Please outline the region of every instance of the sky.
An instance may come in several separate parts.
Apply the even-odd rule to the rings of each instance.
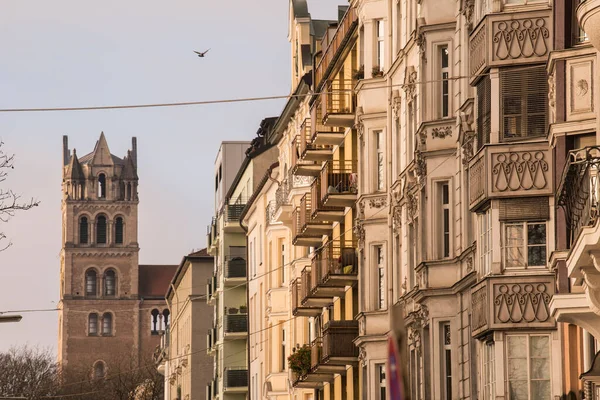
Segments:
[[[106,0],[99,2],[72,0],[3,0],[0,4],[0,109],[112,105],[212,100],[289,94],[290,90],[290,49],[287,39],[289,2],[285,0],[179,0],[175,1],[139,0]],[[42,202],[39,207],[17,215],[7,223],[0,223],[0,232],[6,233],[14,245],[0,253],[0,311],[55,308],[58,302],[61,237],[61,185],[62,135],[69,135],[69,148],[76,148],[79,156],[91,152],[101,132],[105,133],[111,153],[122,157],[130,147],[132,135],[138,137],[139,217],[140,264],[178,264],[186,253],[205,246],[207,226],[213,211],[212,180],[213,163],[221,140],[252,140],[263,117],[278,116],[284,105],[284,99],[244,103],[149,109],[27,113],[0,113],[0,138],[6,153],[15,154],[15,168],[1,185],[20,193],[24,199],[34,198]],[[0,325],[0,352],[14,345],[26,344],[56,349],[58,325],[57,312],[22,312],[22,322]],[[336,19],[338,4],[347,4],[346,0],[308,0],[310,13],[314,19]],[[209,48],[210,52],[202,60],[194,55],[193,50],[203,51]]]

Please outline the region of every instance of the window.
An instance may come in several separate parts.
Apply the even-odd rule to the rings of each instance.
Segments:
[[[157,335],[159,331],[160,327],[159,316],[160,313],[158,309],[153,309],[151,312],[151,335]]]
[[[508,69],[500,73],[501,99],[501,124],[502,140],[509,140],[546,135],[547,117],[547,104],[548,84],[546,71],[544,66],[525,70],[521,69],[515,70]]]
[[[383,191],[385,186],[384,167],[384,153],[385,147],[384,140],[384,136],[382,131],[375,132],[376,158],[377,165],[376,186],[376,191]]]
[[[397,0],[396,5],[396,26],[394,30],[395,31],[396,45],[396,50],[397,54],[400,51],[401,47],[401,23],[402,17],[401,6],[401,2]]]
[[[550,370],[551,370],[549,344],[549,336],[533,335],[510,335],[506,337],[507,357],[507,375],[509,394],[509,398],[514,400],[547,399],[551,399]]]
[[[415,223],[410,223],[408,230],[408,245],[407,243],[408,251],[408,258],[409,286],[407,287],[407,291],[411,291],[416,284],[416,273],[417,259]]]
[[[113,332],[113,327],[112,314],[108,313],[104,313],[102,320],[103,320],[102,331],[103,336],[111,336]]]
[[[107,296],[115,296],[116,292],[116,275],[114,270],[109,270],[105,272],[104,277],[104,295]]]
[[[379,68],[379,71],[383,71],[385,62],[384,58],[385,54],[385,47],[384,43],[385,31],[384,20],[376,20],[376,29],[377,45],[376,52],[377,50],[376,57],[376,64],[374,68]]]
[[[286,332],[285,328],[282,328],[281,335],[282,335],[281,350],[281,371],[285,371],[286,365]]]
[[[165,331],[169,328],[170,321],[169,319],[170,315],[170,311],[168,309],[164,309],[162,313],[162,330]]]
[[[90,336],[94,336],[98,334],[98,314],[94,313],[88,315],[88,335]]]
[[[101,173],[98,177],[98,198],[102,199],[106,198],[106,178],[105,174]]]
[[[411,399],[416,400],[422,400],[421,382],[422,384],[421,375],[421,358],[416,349],[414,347],[410,349],[410,383]]]
[[[123,244],[123,219],[122,217],[118,217],[115,221],[115,243],[119,244]]]
[[[414,152],[415,148],[414,141],[414,137],[416,129],[415,128],[415,120],[416,122],[415,116],[414,101],[410,101],[407,106],[407,115],[408,113],[407,120],[408,118],[407,125],[407,133],[406,137],[407,145],[407,162],[411,162],[414,158]]]
[[[92,270],[88,270],[85,275],[86,292],[86,296],[96,296],[97,292],[97,276],[96,271]]]
[[[448,46],[439,46],[439,68],[440,74],[439,79],[441,80],[440,85],[441,117],[448,117],[449,115],[449,72],[449,59]]]
[[[451,235],[450,231],[451,225],[450,211],[449,186],[449,182],[446,182],[438,184],[438,189],[440,205],[440,210],[439,214],[440,222],[439,226],[440,244],[439,248],[441,257],[445,258],[450,257],[450,241]]]
[[[284,285],[286,281],[286,270],[287,268],[285,260],[285,244],[283,243],[281,243],[281,269],[282,285]]]
[[[452,400],[452,369],[451,346],[451,331],[449,322],[441,325],[442,343],[442,347],[443,351],[442,356],[443,357],[442,364],[443,372],[444,398],[447,400]]]
[[[105,378],[105,367],[104,362],[100,361],[99,361],[94,364],[93,371],[93,378],[96,379],[101,379]]]
[[[546,267],[546,222],[519,222],[517,223],[504,223],[504,265],[506,269],[522,269],[530,267]]]
[[[495,363],[495,346],[494,342],[488,342],[483,344],[483,400],[490,400],[495,399],[496,384]]]
[[[377,302],[378,309],[386,309],[386,296],[385,277],[385,273],[384,254],[382,246],[375,246],[375,255],[377,268],[378,290],[378,295]]]
[[[105,216],[101,215],[97,217],[96,222],[96,243],[101,244],[106,244],[107,242],[107,220]]]
[[[87,244],[88,242],[88,218],[84,216],[80,218],[79,231],[79,243],[82,244]]]
[[[571,23],[572,29],[572,44],[579,44],[589,41],[588,37],[584,30],[580,27],[577,17],[576,8],[585,0],[572,0]]]
[[[485,76],[476,86],[477,94],[477,145],[480,149],[485,144],[490,143],[491,123],[491,80],[489,76]]]
[[[377,387],[378,387],[377,400],[386,400],[386,375],[385,364],[376,364],[375,367]]]
[[[478,246],[479,250],[481,274],[484,276],[491,273],[492,255],[492,219],[491,210],[488,210],[484,213],[478,215],[479,235],[479,239]]]

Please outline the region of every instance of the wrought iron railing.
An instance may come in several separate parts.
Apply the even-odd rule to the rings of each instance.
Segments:
[[[358,349],[354,343],[354,341],[358,335],[358,321],[329,321],[325,326],[323,332],[323,343],[322,362],[326,362],[335,357],[346,358],[358,357]]]
[[[265,210],[265,214],[266,224],[270,225],[276,222],[275,217],[277,206],[276,200],[270,200]]]
[[[325,203],[330,194],[356,194],[358,191],[357,160],[331,160],[326,162],[321,172],[320,178],[321,180],[321,191],[320,196],[322,201]]]
[[[310,222],[312,209],[311,193],[309,192],[303,195],[300,201],[300,230],[303,231],[308,223]]]
[[[224,372],[224,388],[242,388],[248,386],[248,371],[247,367],[227,367]]]
[[[321,248],[312,260],[311,269],[312,273],[311,280],[311,285],[313,289],[324,283],[333,275],[357,275],[358,271],[358,263],[357,246],[356,242],[348,242],[332,241]]]
[[[352,89],[352,85],[351,81],[345,81],[336,80],[332,81],[328,81],[324,89],[321,93],[321,100],[322,114],[324,117],[331,114],[350,114],[354,112],[355,108],[355,103],[354,105],[355,98]]]
[[[571,151],[568,158],[557,193],[558,203],[564,210],[569,233],[569,249],[573,246],[583,228],[595,225],[599,215],[599,198],[598,173],[600,166],[600,146],[591,146]]]
[[[224,317],[224,329],[225,333],[243,333],[248,331],[248,314],[226,314]]]
[[[282,206],[290,204],[288,199],[289,195],[289,181],[288,177],[282,181],[282,182],[276,191],[275,197],[275,201],[274,212],[275,214]]]

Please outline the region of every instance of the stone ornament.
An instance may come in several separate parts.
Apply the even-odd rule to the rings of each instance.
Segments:
[[[504,284],[497,286],[494,302],[495,316],[496,321],[503,323],[540,322],[545,322],[549,320],[550,316],[549,304],[552,296],[547,291],[547,286],[542,283],[532,284],[516,284],[508,285]]]
[[[541,190],[546,188],[548,184],[548,180],[547,175],[549,170],[549,166],[545,159],[545,153],[542,151],[526,151],[522,152],[497,153],[492,156],[492,168],[493,190],[501,192],[524,190]]]
[[[550,114],[550,120],[552,123],[555,119],[556,112],[555,93],[555,84],[554,73],[551,73],[548,77],[548,102]]]
[[[386,206],[387,204],[387,197],[385,196],[380,196],[382,197],[377,197],[369,199],[369,207],[378,209]]]
[[[547,55],[550,47],[550,30],[546,27],[547,23],[545,18],[540,17],[495,22],[493,26],[493,54],[495,60],[503,60],[523,58],[540,57]]]
[[[445,126],[443,127],[437,127],[432,129],[432,138],[437,138],[444,139],[444,138],[452,136],[452,126]]]
[[[465,19],[466,25],[469,30],[473,29],[472,28],[473,22],[474,7],[475,5],[475,0],[462,0],[461,8],[461,12]]]
[[[412,100],[416,95],[416,87],[417,73],[413,65],[405,68],[405,76],[403,85],[406,95],[408,101]]]
[[[425,33],[421,32],[417,36],[415,40],[416,43],[419,48],[419,53],[423,62],[427,62],[426,55],[426,37]]]

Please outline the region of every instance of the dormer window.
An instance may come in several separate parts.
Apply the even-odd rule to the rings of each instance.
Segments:
[[[106,178],[105,174],[101,173],[98,177],[98,198],[102,198],[102,199],[106,198]]]

